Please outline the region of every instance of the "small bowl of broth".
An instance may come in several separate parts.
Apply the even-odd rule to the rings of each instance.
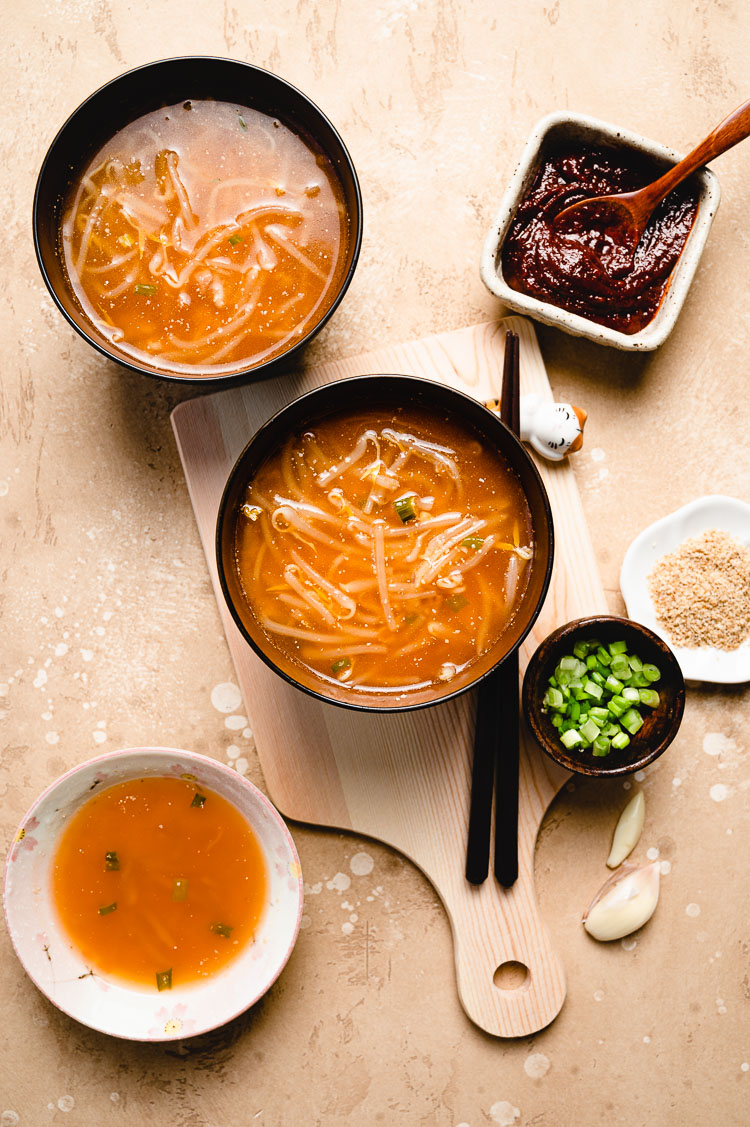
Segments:
[[[477,684],[522,642],[539,613],[548,588],[553,558],[553,527],[548,498],[531,456],[508,428],[479,402],[444,385],[408,375],[363,375],[319,387],[289,404],[256,433],[236,462],[225,488],[218,513],[216,547],[220,582],[229,610],[246,640],[263,661],[294,686],[324,701],[359,710],[396,711],[424,707],[449,699]]]
[[[133,748],[100,756],[75,768],[52,784],[30,808],[16,833],[5,867],[4,907],[11,940],[25,971],[52,1003],[79,1022],[113,1036],[142,1041],[167,1041],[204,1033],[243,1013],[268,991],[288,961],[298,934],[302,905],[302,883],[298,855],[285,823],[267,798],[238,773],[205,756],[170,748]]]
[[[244,62],[210,57],[164,59],[130,71],[97,90],[69,117],[53,141],[39,172],[33,208],[34,243],[44,281],[64,318],[97,350],[128,368],[164,379],[214,381],[253,377],[296,354],[333,315],[353,277],[361,245],[362,203],[356,172],[341,137],[323,112],[303,93],[276,75]]]

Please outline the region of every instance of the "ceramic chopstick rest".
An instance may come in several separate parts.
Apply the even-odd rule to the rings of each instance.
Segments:
[[[520,397],[520,439],[529,444],[535,452],[549,460],[560,461],[568,454],[580,449],[583,442],[583,430],[587,416],[587,412],[568,403],[557,403],[533,393]],[[492,399],[485,402],[485,407],[499,414],[499,400]]]

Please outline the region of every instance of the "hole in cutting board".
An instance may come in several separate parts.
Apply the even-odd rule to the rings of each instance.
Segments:
[[[521,962],[510,960],[498,966],[493,977],[494,985],[499,989],[506,991],[519,990],[527,984],[529,973],[528,967]]]

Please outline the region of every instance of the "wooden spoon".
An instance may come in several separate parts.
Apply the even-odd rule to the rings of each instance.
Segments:
[[[575,202],[558,213],[553,222],[555,228],[575,226],[579,231],[587,222],[595,222],[597,228],[617,229],[617,243],[632,257],[655,208],[673,189],[696,170],[750,135],[750,99],[726,118],[690,153],[654,182],[636,191],[588,198]]]

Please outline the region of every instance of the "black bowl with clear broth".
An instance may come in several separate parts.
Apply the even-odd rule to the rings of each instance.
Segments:
[[[304,93],[270,72],[237,60],[201,56],[164,59],[124,73],[96,91],[73,112],[53,140],[39,172],[33,207],[33,233],[38,262],[48,290],[65,319],[95,349],[129,369],[168,380],[218,384],[264,376],[278,366],[285,365],[315,336],[336,310],[353,277],[360,250],[362,234],[362,199],[355,169],[341,137],[323,112]],[[241,362],[228,373],[199,375],[169,370],[128,356],[111,343],[83,312],[67,278],[60,248],[63,211],[70,186],[97,152],[116,133],[146,113],[191,99],[203,99],[245,106],[277,118],[327,157],[339,182],[348,219],[349,235],[340,277],[321,316],[279,355],[256,363]]]
[[[466,394],[426,379],[394,374],[374,374],[350,378],[324,385],[299,397],[276,414],[252,437],[230,472],[219,507],[216,532],[216,555],[220,584],[229,611],[248,644],[263,661],[290,684],[324,702],[362,711],[401,712],[445,702],[473,687],[489,675],[527,636],[543,605],[551,577],[554,547],[553,521],[548,497],[536,466],[524,446],[496,415]],[[305,666],[292,661],[273,645],[253,614],[244,595],[236,564],[235,533],[238,510],[244,499],[247,485],[267,458],[289,438],[328,416],[363,407],[407,407],[432,413],[439,412],[456,421],[503,457],[519,480],[531,515],[534,548],[527,586],[519,607],[498,641],[454,680],[425,689],[399,692],[397,699],[375,690],[355,692],[321,679]]]

